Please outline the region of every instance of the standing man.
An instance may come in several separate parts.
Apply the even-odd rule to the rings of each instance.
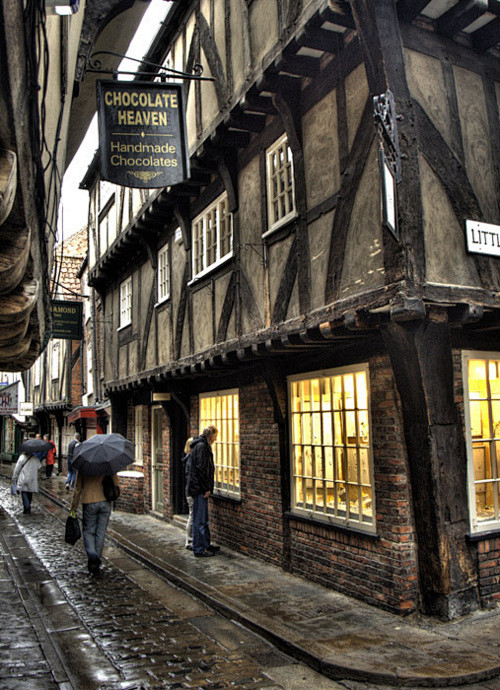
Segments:
[[[46,458],[46,463],[45,474],[46,478],[50,478],[52,475],[52,473],[55,462],[56,447],[53,441],[49,439],[49,434],[44,434],[43,439],[44,440],[51,444],[51,448],[47,451]]]
[[[68,446],[67,455],[67,463],[68,471],[66,481],[66,491],[74,488],[76,478],[77,470],[72,469],[72,464],[73,456],[75,449],[80,443],[81,436],[78,432],[74,434],[74,437]]]
[[[211,447],[217,438],[218,432],[216,426],[210,425],[205,428],[200,436],[191,443],[191,451],[187,484],[187,494],[193,498],[193,553],[195,557],[205,557],[214,556],[220,547],[212,546],[210,542],[210,534],[208,520],[208,499],[214,487],[214,466],[213,455]]]

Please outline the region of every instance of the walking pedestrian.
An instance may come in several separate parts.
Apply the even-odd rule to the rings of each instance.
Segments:
[[[51,444],[51,448],[47,452],[46,456],[45,477],[49,479],[52,475],[53,468],[55,463],[56,447],[54,442],[49,438],[49,434],[44,434],[42,439]]]
[[[187,492],[193,499],[193,552],[195,557],[206,557],[213,556],[221,548],[211,544],[209,527],[208,504],[208,499],[214,488],[214,475],[215,471],[211,447],[217,438],[218,432],[216,426],[210,425],[203,430],[202,434],[191,443]]]
[[[71,504],[71,511],[76,511],[80,503],[82,504],[82,530],[84,546],[88,560],[88,568],[90,575],[97,576],[100,572],[101,558],[104,545],[105,536],[113,504],[105,498],[103,486],[104,475],[94,476],[86,476],[77,471],[77,478]],[[113,483],[119,487],[119,481],[117,475],[113,475]]]
[[[189,471],[190,459],[191,443],[194,439],[191,436],[186,442],[184,450],[184,455],[181,460],[184,467],[185,489],[186,500],[188,505],[189,513],[186,529],[185,549],[193,550],[193,497],[189,495],[187,488]]]
[[[67,491],[74,488],[75,484],[76,477],[77,471],[72,468],[72,464],[73,456],[75,449],[80,443],[81,438],[80,434],[76,432],[71,442],[69,443],[67,453],[67,469],[68,469],[65,487]]]
[[[12,482],[17,485],[17,489],[21,494],[23,505],[23,513],[27,514],[31,513],[31,506],[33,494],[38,492],[38,472],[42,464],[40,459],[35,455],[29,455],[21,453],[16,463],[12,477]]]

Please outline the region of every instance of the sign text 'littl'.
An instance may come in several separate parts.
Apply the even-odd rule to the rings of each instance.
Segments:
[[[185,126],[183,88],[181,84],[165,83],[98,81],[97,89],[101,178],[122,186],[145,188],[156,188],[178,184],[189,176]]]

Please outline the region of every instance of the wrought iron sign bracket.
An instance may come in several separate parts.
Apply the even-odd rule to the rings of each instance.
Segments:
[[[396,183],[401,182],[401,156],[399,148],[399,143],[397,125],[397,121],[398,117],[396,113],[393,94],[389,89],[387,92],[373,98],[375,124],[379,135],[380,145],[383,150],[386,159],[390,165],[393,171]]]
[[[163,82],[170,78],[186,80],[209,81],[213,82],[217,80],[213,77],[206,77],[202,76],[203,70],[203,66],[197,62],[193,67],[193,72],[189,73],[183,72],[148,61],[134,58],[118,53],[111,51],[96,51],[89,57],[85,68],[84,73],[105,74],[110,75],[114,78],[123,75],[146,77],[158,76]],[[140,63],[141,65],[151,67],[158,71],[158,73],[150,72],[137,72],[122,70],[111,68],[107,69],[103,67],[101,60],[98,56],[105,56],[103,55],[117,57]]]

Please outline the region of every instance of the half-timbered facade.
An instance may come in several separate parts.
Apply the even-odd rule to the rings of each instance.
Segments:
[[[92,197],[88,281],[96,290],[102,329],[102,387],[111,402],[113,428],[136,440],[148,509],[170,520],[186,511],[180,459],[185,440],[208,423],[217,424],[215,494],[211,503],[211,526],[218,542],[401,614],[418,610],[449,617],[500,602],[500,375],[499,230],[500,63],[498,49],[499,2],[396,0],[194,0],[176,4],[146,59],[188,73],[199,63],[214,81],[184,81],[191,176],[181,184],[159,190],[109,189],[93,163],[83,183]]]

